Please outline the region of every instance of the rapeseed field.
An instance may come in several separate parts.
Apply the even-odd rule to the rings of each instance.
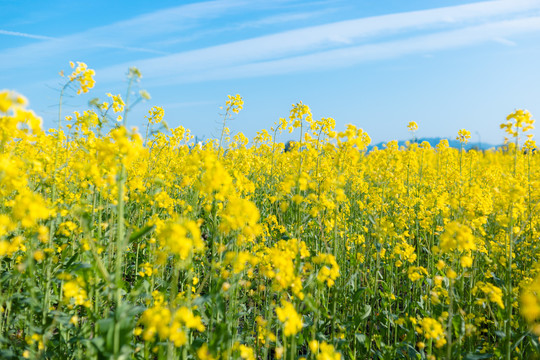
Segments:
[[[509,138],[505,147],[488,151],[463,150],[471,134],[465,129],[455,129],[462,149],[451,148],[445,139],[435,147],[413,141],[402,147],[392,140],[381,148],[369,148],[370,136],[354,124],[337,130],[333,118],[314,119],[307,104],[296,103],[288,114],[250,140],[240,133],[231,136],[227,122],[244,107],[241,95],[228,96],[223,107],[221,138],[195,144],[188,128],[168,128],[165,109],[152,107],[141,132],[127,126],[129,111],[138,102],[151,99],[148,93],[135,91],[141,74],[136,68],[129,69],[127,97],[108,93],[104,100],[93,100],[87,110],[66,114],[62,110],[63,95],[88,92],[94,85],[94,72],[83,63],[71,63],[72,73],[63,77],[57,128],[46,132],[22,95],[6,90],[0,91],[0,359],[280,359],[532,359],[540,357],[540,160],[532,136],[526,136],[535,123],[529,111],[515,110],[500,126]],[[297,139],[285,149],[282,132]],[[407,123],[413,140],[418,124]]]

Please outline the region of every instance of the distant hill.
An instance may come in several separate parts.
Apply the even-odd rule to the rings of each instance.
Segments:
[[[486,150],[500,147],[501,145],[495,145],[487,143],[481,142],[483,143],[477,142],[470,142],[463,147],[467,150],[472,149]],[[440,143],[443,138],[435,137],[437,138],[419,138],[415,141],[419,144],[426,141],[433,147]],[[460,149],[461,145],[459,141],[454,139],[447,139],[450,147]],[[374,144],[369,146],[367,150],[372,150],[375,146],[379,149],[383,149],[384,145],[388,143],[387,141]],[[406,145],[406,140],[398,140],[399,147]]]

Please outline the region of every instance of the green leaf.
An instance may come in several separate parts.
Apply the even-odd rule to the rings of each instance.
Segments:
[[[155,225],[147,225],[141,229],[137,230],[139,231],[134,232],[130,235],[129,240],[130,243],[135,241],[142,237],[151,232],[155,229]]]
[[[366,319],[370,315],[372,311],[372,307],[368,304],[364,305],[364,313],[361,317],[362,320]]]
[[[359,344],[365,344],[367,338],[365,334],[357,333],[355,333],[356,340],[357,340]]]
[[[490,353],[486,353],[482,354],[480,353],[476,353],[474,354],[470,353],[465,356],[464,360],[477,360],[488,359],[494,356]]]

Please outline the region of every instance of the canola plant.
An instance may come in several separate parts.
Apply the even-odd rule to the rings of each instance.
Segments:
[[[221,138],[195,145],[188,129],[166,127],[163,108],[151,107],[143,136],[127,126],[127,114],[135,102],[150,98],[147,92],[133,92],[141,73],[132,67],[129,72],[128,98],[108,93],[106,101],[93,100],[90,109],[64,116],[61,106],[65,92],[87,93],[94,85],[94,72],[83,63],[73,64],[61,93],[57,129],[43,131],[40,118],[27,108],[27,99],[13,91],[0,91],[0,358],[6,359],[452,359],[532,359],[540,357],[540,161],[532,136],[527,136],[534,122],[530,113],[518,109],[500,126],[508,134],[508,146],[495,150],[481,151],[450,148],[444,139],[434,149],[427,142],[399,147],[396,140],[368,151],[369,134],[351,124],[339,132],[332,118],[314,119],[307,104],[294,104],[289,114],[250,141],[241,133],[231,136],[226,122],[244,107],[240,95],[229,96],[225,104]],[[277,138],[285,130],[298,139],[288,149]],[[465,146],[471,134],[462,128],[456,138]],[[412,121],[408,126],[413,135],[419,126]]]

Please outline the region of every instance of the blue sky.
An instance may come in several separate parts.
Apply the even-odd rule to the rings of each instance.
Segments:
[[[0,0],[0,88],[13,89],[28,97],[32,109],[44,118],[44,128],[53,127],[57,114],[58,90],[61,85],[60,70],[69,71],[68,61],[83,61],[96,71],[96,87],[87,95],[67,98],[65,113],[85,109],[89,98],[104,98],[107,92],[124,94],[126,90],[125,74],[129,66],[137,66],[144,76],[139,85],[152,95],[152,99],[135,107],[129,118],[129,125],[142,127],[146,113],[152,105],[162,106],[169,126],[184,126],[200,137],[209,138],[219,136],[220,109],[229,94],[242,94],[246,108],[229,124],[233,132],[243,131],[250,138],[260,129],[268,128],[280,117],[287,117],[292,104],[301,101],[310,106],[315,117],[334,117],[339,130],[352,123],[366,130],[375,142],[409,138],[406,125],[410,120],[419,123],[418,137],[455,137],[461,127],[472,132],[472,140],[500,144],[504,136],[498,125],[516,108],[527,108],[534,116],[540,113],[540,0],[455,1],[443,0],[327,0],[313,1],[291,0],[140,1],[54,1]]]

